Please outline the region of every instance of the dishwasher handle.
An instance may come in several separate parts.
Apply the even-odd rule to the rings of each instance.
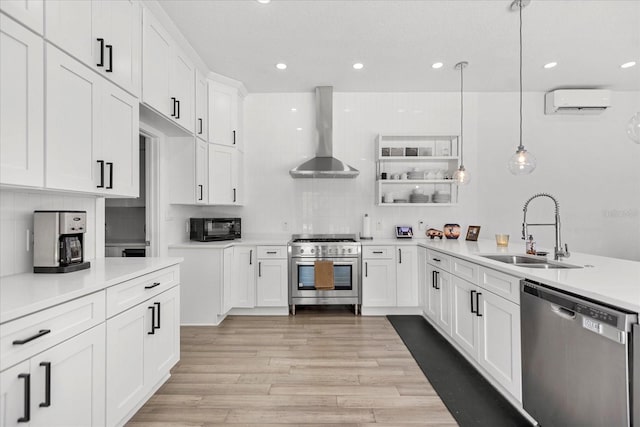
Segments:
[[[551,311],[557,315],[565,319],[570,320],[574,320],[576,317],[576,312],[563,307],[556,304],[550,303]]]

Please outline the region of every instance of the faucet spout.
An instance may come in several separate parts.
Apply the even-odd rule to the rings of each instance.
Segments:
[[[524,214],[522,228],[522,239],[526,239],[529,234],[528,227],[533,226],[553,226],[555,230],[555,236],[554,259],[557,260],[563,257],[569,257],[568,245],[565,244],[563,249],[561,234],[561,225],[559,209],[559,203],[555,197],[547,193],[537,193],[526,201],[523,208]],[[537,223],[537,224],[527,222],[527,214],[529,203],[533,200],[540,197],[548,197],[554,202],[555,208],[555,222],[552,224]]]

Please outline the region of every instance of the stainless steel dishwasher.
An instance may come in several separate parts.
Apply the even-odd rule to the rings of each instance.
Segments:
[[[639,384],[633,384],[632,377],[638,373],[633,371],[633,359],[640,359],[632,347],[634,338],[639,339],[637,329],[638,318],[636,314],[564,293],[537,283],[523,280],[521,284],[521,322],[523,407],[543,427],[629,426],[634,424],[640,427],[640,420],[632,420],[633,399],[637,403]]]

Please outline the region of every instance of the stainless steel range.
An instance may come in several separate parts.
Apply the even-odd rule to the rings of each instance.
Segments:
[[[295,305],[318,305],[353,304],[357,316],[362,300],[361,253],[361,245],[353,234],[319,234],[317,235],[293,235],[291,240],[288,244],[289,277],[289,304],[293,315],[295,315]],[[316,261],[328,261],[332,263],[333,269],[333,278],[332,289],[315,289]]]

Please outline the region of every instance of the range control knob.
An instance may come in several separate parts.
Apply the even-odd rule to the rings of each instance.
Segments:
[[[352,253],[352,249],[350,247],[348,250],[348,253]]]
[[[302,248],[301,248],[299,249],[299,253],[302,253],[300,254],[304,253],[304,249]]]
[[[310,251],[312,254],[315,252],[315,249],[312,248]]]

